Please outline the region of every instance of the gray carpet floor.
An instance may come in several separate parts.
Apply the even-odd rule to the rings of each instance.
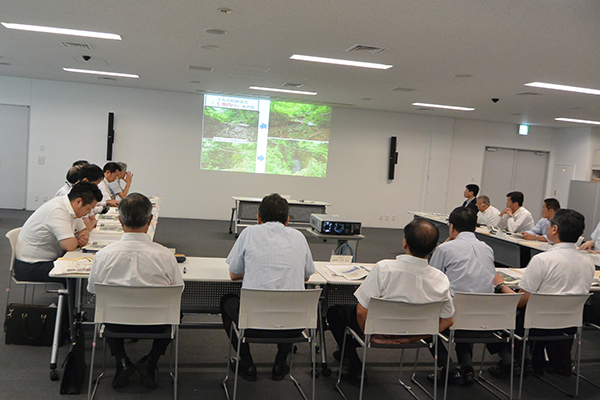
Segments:
[[[226,399],[221,384],[225,373],[228,345],[225,334],[220,330],[197,330],[187,329],[180,332],[180,356],[179,399]],[[60,383],[49,381],[50,348],[0,345],[0,399],[63,399],[59,392]],[[229,221],[219,221],[160,218],[154,241],[190,256],[226,257],[235,239],[228,232]],[[276,349],[273,345],[254,345],[252,351],[259,373],[257,382],[240,381],[238,399],[284,399],[300,397],[290,380],[275,382],[270,379],[270,372]],[[396,351],[373,350],[368,359],[369,386],[365,390],[365,399],[412,398],[397,382],[397,364],[400,353]],[[112,359],[107,357],[107,377],[101,384],[97,395],[99,399],[167,399],[172,398],[172,388],[168,373],[168,354],[159,363],[158,388],[152,391],[142,386],[135,377],[130,385],[122,389],[112,390],[110,383],[114,370]],[[358,257],[359,262],[375,262],[381,259],[394,257],[401,252],[402,230],[365,228],[363,232],[366,238],[359,244]],[[0,282],[8,285],[10,246],[4,236],[10,229],[21,226],[31,212],[0,209]],[[582,374],[600,385],[600,331],[586,330],[583,337]],[[523,398],[533,399],[568,398],[534,377],[526,377]],[[299,347],[294,359],[296,377],[305,390],[310,394],[310,375],[309,350],[305,344]],[[450,387],[449,399],[494,399],[491,394],[477,385],[470,387]],[[337,365],[329,364],[334,373],[330,376],[321,375],[317,380],[316,398],[342,398],[333,390]],[[323,242],[309,237],[309,244],[315,260],[326,261],[335,247],[335,241]],[[433,387],[425,380],[432,367],[432,357],[422,351],[416,377],[428,387]],[[150,349],[147,340],[127,344],[129,355],[134,360],[144,355]],[[600,399],[600,389],[581,381],[579,399]],[[36,303],[47,304],[56,301],[55,296],[38,292],[35,296]],[[574,378],[565,378],[549,375],[551,380],[570,389],[574,384]],[[220,321],[216,315],[185,316],[185,318],[206,321]],[[11,290],[11,302],[22,302],[22,287]],[[89,364],[91,350],[91,329],[86,330],[86,356]],[[331,335],[326,332],[329,360],[335,347]],[[346,394],[351,398],[358,398],[358,389],[345,385]],[[63,360],[69,348],[64,345],[60,350],[59,364]],[[413,366],[414,350],[407,355],[408,367]],[[5,304],[7,292],[1,291],[0,304]],[[496,360],[488,355],[485,367],[492,365]],[[507,382],[494,380],[500,386],[507,387]],[[481,349],[476,348],[475,357],[480,359]],[[103,367],[98,361],[95,366],[96,372]],[[70,397],[84,399],[85,394]],[[407,372],[403,379],[410,379]],[[419,396],[424,397],[417,389]]]

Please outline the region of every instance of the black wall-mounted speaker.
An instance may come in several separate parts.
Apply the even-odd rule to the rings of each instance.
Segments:
[[[109,111],[108,116],[108,126],[107,147],[107,158],[106,156],[107,161],[112,161],[112,156],[114,140],[114,113]]]
[[[390,142],[389,160],[388,177],[389,181],[394,179],[395,171],[395,167],[398,162],[397,141],[397,137],[392,136]]]

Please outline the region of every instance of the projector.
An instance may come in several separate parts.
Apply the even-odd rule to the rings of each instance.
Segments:
[[[360,234],[361,228],[361,223],[359,222],[353,221],[346,217],[342,217],[333,215],[321,214],[311,214],[310,219],[310,226],[316,231],[322,234],[339,235],[356,235]]]

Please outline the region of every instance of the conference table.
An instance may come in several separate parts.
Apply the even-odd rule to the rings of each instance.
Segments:
[[[232,210],[229,233],[235,233],[236,239],[239,234],[239,228],[254,225],[257,223],[258,208],[263,198],[244,197],[238,196],[232,196],[236,206]],[[300,200],[287,200],[289,205],[289,211],[290,225],[295,225],[310,226],[310,214],[326,214],[326,208],[332,204],[320,201],[304,200]]]

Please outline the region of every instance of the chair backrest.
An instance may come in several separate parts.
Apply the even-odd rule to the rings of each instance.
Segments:
[[[238,329],[264,329],[271,330],[304,329],[316,329],[318,317],[318,305],[321,289],[293,290],[268,290],[246,289],[241,289]]]
[[[16,248],[19,235],[22,228],[20,227],[18,228],[13,229],[6,233],[6,237],[8,238],[11,248],[12,254],[11,253],[10,266],[10,271],[13,271],[14,261],[16,257]]]
[[[452,330],[468,330],[485,331],[506,329],[515,330],[517,305],[522,293],[507,294],[479,293],[468,293],[456,292],[453,298],[454,308],[455,306],[454,323],[450,328]]]
[[[590,295],[589,293],[576,295],[572,294],[542,294],[532,293],[528,301],[525,313],[524,326],[525,329],[537,328],[542,329],[559,329],[571,327],[580,327],[583,323],[583,307]]]
[[[96,283],[96,300],[95,323],[109,323],[131,325],[161,325],[165,324],[178,325],[180,321],[181,295],[184,286],[155,286],[133,287],[112,285]]]
[[[439,332],[439,321],[442,307],[445,301],[417,304],[403,302],[378,298],[371,298],[369,304],[368,312],[365,327],[365,334],[370,335],[374,334],[391,335],[437,335]]]

